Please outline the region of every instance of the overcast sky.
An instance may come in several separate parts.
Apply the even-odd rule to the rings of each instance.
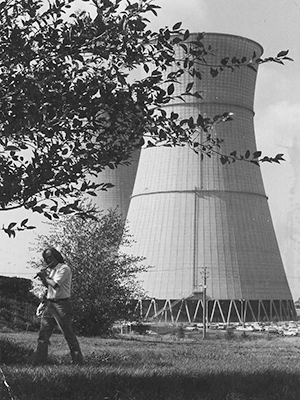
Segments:
[[[247,37],[263,45],[265,56],[275,56],[279,51],[289,49],[289,56],[295,59],[293,63],[287,62],[285,66],[274,64],[265,64],[259,68],[255,101],[255,127],[258,149],[269,155],[285,153],[286,162],[281,165],[263,165],[262,169],[265,186],[282,256],[294,298],[300,297],[300,205],[298,200],[300,196],[300,147],[300,72],[300,0],[159,0],[155,3],[161,5],[158,18],[152,18],[152,27],[170,26],[179,21],[183,22],[183,27],[195,32],[214,32],[234,34]],[[32,255],[28,249],[33,236],[32,232],[19,233],[17,239],[9,239],[1,233],[0,255],[1,259],[0,274],[16,275],[30,278],[32,274],[26,266],[26,262]],[[11,214],[1,212],[0,223],[24,218],[24,212]],[[86,3],[77,0],[75,5],[79,9],[86,9]],[[34,224],[39,219],[33,214],[28,214]]]

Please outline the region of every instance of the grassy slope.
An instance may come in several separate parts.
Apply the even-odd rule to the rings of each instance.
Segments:
[[[117,400],[154,400],[158,399],[171,400],[255,400],[271,399],[276,400],[300,400],[300,338],[281,338],[249,340],[229,340],[213,338],[202,341],[200,337],[194,342],[181,341],[173,342],[105,339],[97,338],[81,338],[80,342],[86,359],[86,366],[76,367],[71,365],[66,345],[61,335],[54,335],[50,350],[52,363],[44,367],[32,367],[28,365],[4,365],[2,368],[11,387],[16,400],[30,399],[39,400],[69,399],[74,400],[96,399]],[[12,334],[15,340],[31,347],[35,346],[36,335],[28,334]],[[0,399],[6,400],[7,394],[3,387],[0,391]]]

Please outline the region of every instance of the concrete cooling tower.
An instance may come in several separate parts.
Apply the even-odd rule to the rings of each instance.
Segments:
[[[136,150],[132,155],[130,162],[130,165],[119,166],[115,169],[111,169],[108,167],[98,175],[96,182],[99,183],[112,183],[114,186],[106,191],[98,191],[95,203],[99,209],[105,212],[109,209],[115,210],[125,219],[127,215],[130,200],[136,175],[140,154],[140,150]]]
[[[136,241],[128,251],[132,254],[146,257],[145,264],[152,267],[139,276],[148,298],[140,301],[141,310],[146,318],[175,322],[184,321],[193,322],[202,321],[204,304],[208,321],[218,321],[226,323],[233,321],[289,320],[295,318],[295,311],[273,226],[260,168],[251,162],[238,162],[222,165],[218,156],[207,157],[203,159],[188,147],[154,147],[141,150],[135,182],[127,215],[130,231]],[[182,118],[197,117],[199,113],[210,117],[227,112],[234,112],[234,121],[217,124],[212,134],[223,140],[220,151],[228,155],[233,151],[243,155],[248,149],[252,153],[256,151],[253,117],[254,92],[257,72],[245,66],[233,71],[225,70],[213,78],[209,72],[210,68],[220,64],[220,60],[226,57],[232,57],[252,59],[254,52],[258,58],[262,53],[262,47],[251,40],[233,35],[211,33],[204,36],[203,44],[212,46],[214,54],[207,57],[207,65],[198,66],[204,72],[202,80],[195,80],[193,89],[202,92],[202,100],[192,97],[164,106],[167,112],[175,111]],[[181,92],[193,78],[186,76],[181,88]],[[196,40],[197,34],[191,34],[189,41]]]

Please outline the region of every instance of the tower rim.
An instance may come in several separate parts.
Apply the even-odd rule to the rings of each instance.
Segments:
[[[238,38],[247,41],[256,45],[260,48],[261,52],[262,55],[264,51],[264,50],[263,46],[261,44],[254,40],[246,37],[244,36],[233,34],[227,33],[223,33],[210,31],[208,32],[203,32],[205,35],[205,36],[207,35],[224,37],[225,36],[229,37]],[[189,39],[192,36],[198,35],[198,34],[202,33],[202,32],[192,31],[194,32],[190,32],[190,36]]]

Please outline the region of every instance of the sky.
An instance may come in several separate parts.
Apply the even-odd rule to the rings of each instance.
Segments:
[[[172,26],[181,20],[183,27],[193,32],[213,32],[233,34],[244,36],[261,44],[264,49],[264,56],[275,56],[280,50],[289,50],[289,55],[295,62],[287,62],[285,66],[277,64],[265,64],[260,67],[258,75],[254,108],[255,114],[254,122],[258,149],[270,156],[283,153],[286,161],[280,165],[270,164],[263,164],[261,169],[277,238],[283,261],[294,299],[300,298],[300,201],[300,156],[300,91],[300,0],[156,0],[155,3],[161,6],[158,17],[151,18],[151,27],[155,29],[166,26]],[[9,239],[2,232],[0,243],[0,275],[17,276],[30,278],[36,273],[29,268],[28,261],[37,254],[28,248],[33,247],[36,235],[47,232],[46,224],[41,224],[39,216],[19,210],[18,212],[0,212],[0,224],[29,217],[30,223],[38,226],[38,230],[19,233],[15,239]],[[87,9],[87,3],[76,0],[76,8]]]

